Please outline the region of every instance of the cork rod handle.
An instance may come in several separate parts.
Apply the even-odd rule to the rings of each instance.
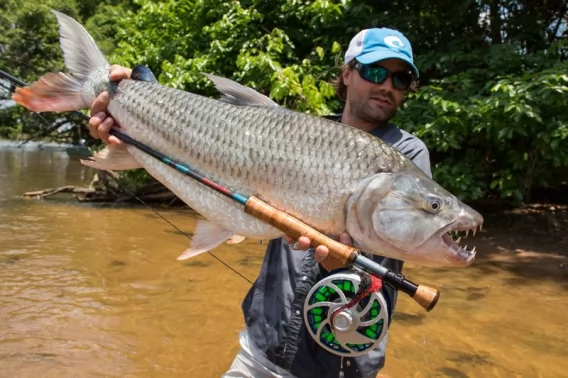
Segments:
[[[359,252],[356,249],[345,245],[336,241],[317,231],[295,218],[269,205],[255,197],[251,196],[247,201],[245,208],[245,212],[269,224],[282,231],[286,234],[297,239],[301,236],[307,236],[312,242],[313,246],[323,245],[328,247],[330,255],[343,265],[350,266]]]

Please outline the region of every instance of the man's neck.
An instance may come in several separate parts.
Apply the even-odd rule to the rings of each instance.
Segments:
[[[377,128],[383,126],[383,124],[379,124],[363,120],[352,116],[349,111],[343,111],[342,118],[341,122],[348,125],[367,132],[371,132]]]

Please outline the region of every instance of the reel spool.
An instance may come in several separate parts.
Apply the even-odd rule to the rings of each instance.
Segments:
[[[332,274],[319,281],[309,292],[304,304],[304,319],[310,334],[316,343],[331,353],[344,357],[354,357],[367,353],[378,345],[385,336],[388,324],[388,312],[387,305],[380,291],[369,293],[352,307],[343,309],[334,316],[332,325],[331,318],[334,312],[350,302],[358,292],[363,278],[351,268],[341,272]]]

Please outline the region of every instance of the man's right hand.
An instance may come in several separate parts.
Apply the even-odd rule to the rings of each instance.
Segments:
[[[109,136],[109,132],[112,126],[120,127],[106,112],[110,99],[110,94],[105,91],[98,96],[93,103],[90,109],[90,113],[91,117],[89,121],[89,128],[91,136],[96,139],[102,139],[105,144],[113,144],[117,145],[121,144],[120,140],[113,136]],[[118,81],[125,78],[130,78],[132,70],[128,68],[117,65],[112,65],[109,70],[109,77],[111,81]]]

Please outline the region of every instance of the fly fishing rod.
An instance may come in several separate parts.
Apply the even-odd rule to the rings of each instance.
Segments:
[[[418,285],[407,279],[401,274],[394,273],[385,267],[364,256],[356,249],[336,241],[314,229],[296,218],[272,206],[253,196],[246,197],[214,182],[186,165],[176,161],[148,146],[115,129],[111,129],[109,133],[125,143],[133,146],[183,174],[194,179],[244,206],[245,213],[253,216],[273,226],[291,237],[298,239],[302,236],[307,236],[311,241],[311,245],[315,247],[322,245],[328,248],[330,256],[346,267],[354,267],[373,275],[394,288],[407,294],[428,312],[432,310],[437,303],[440,294],[439,290],[422,285]],[[0,75],[9,80],[21,86],[28,86],[26,83],[0,70]],[[85,114],[74,110],[73,113],[88,121],[89,117]]]

